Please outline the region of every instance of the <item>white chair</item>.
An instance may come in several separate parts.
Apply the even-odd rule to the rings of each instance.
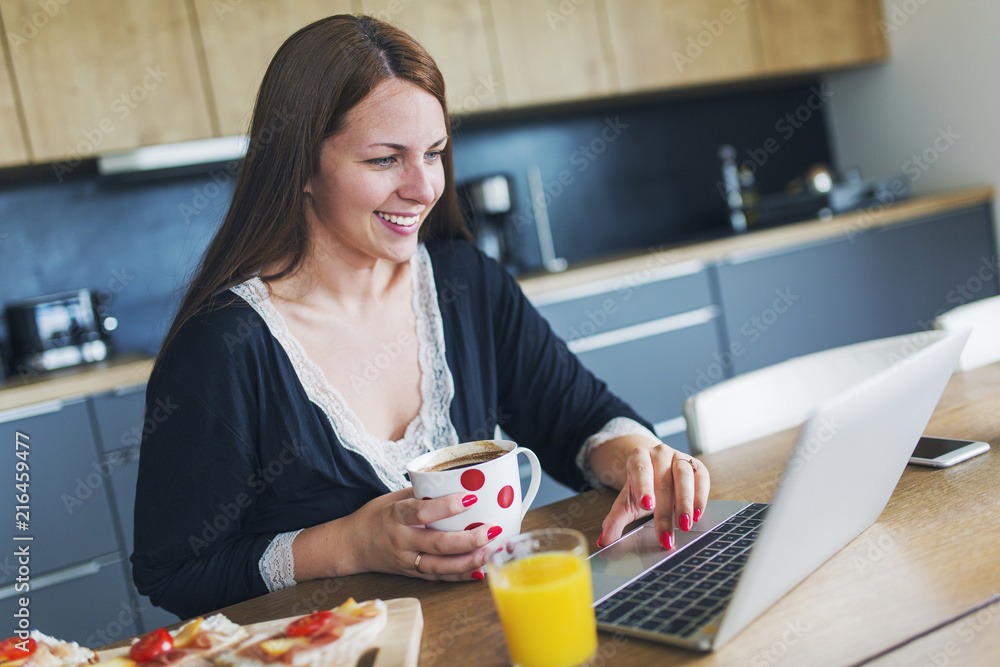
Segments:
[[[799,425],[804,422],[822,401],[876,373],[903,361],[910,355],[930,342],[946,336],[946,332],[929,331],[920,333],[873,340],[818,352],[794,358],[723,381],[689,397],[684,404],[683,409],[691,451],[695,455],[717,451]]]
[[[934,323],[935,328],[947,332],[955,332],[971,328],[971,333],[958,364],[959,370],[965,371],[1000,360],[1000,296],[983,299],[962,305],[939,316]]]

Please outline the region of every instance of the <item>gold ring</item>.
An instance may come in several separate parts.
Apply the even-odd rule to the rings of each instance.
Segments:
[[[413,567],[418,573],[422,573],[419,566],[421,561],[422,557],[423,554],[418,552],[415,559]]]
[[[691,458],[687,459],[677,459],[682,462],[687,462],[695,473],[697,470],[696,460],[694,458]]]

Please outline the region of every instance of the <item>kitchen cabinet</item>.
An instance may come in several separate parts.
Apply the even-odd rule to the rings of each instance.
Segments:
[[[54,575],[32,577],[30,596],[30,619],[33,627],[47,634],[92,648],[96,648],[142,633],[137,619],[141,611],[127,591],[122,573],[125,558],[121,553],[94,560]],[[17,594],[9,597],[0,597],[0,615],[10,620],[20,607]]]
[[[32,626],[51,634],[96,646],[105,643],[96,639],[99,632],[119,633],[112,641],[135,634],[135,617],[121,616],[123,604],[132,609],[126,589],[123,560],[109,503],[108,483],[109,471],[103,464],[98,452],[86,403],[81,401],[54,401],[8,411],[0,415],[0,440],[10,444],[8,474],[0,486],[10,503],[9,551],[0,562],[0,612],[8,619],[23,606],[29,609]],[[15,480],[15,472],[27,472],[26,478]],[[28,582],[29,591],[17,588]],[[21,598],[27,598],[28,605],[21,605]]]
[[[723,379],[809,353],[853,343],[930,329],[936,316],[963,303],[1000,294],[1000,268],[997,264],[991,190],[985,188],[898,203],[882,211],[873,209],[780,229],[764,230],[652,255],[620,260],[522,281],[524,292],[583,363],[656,426],[657,435],[669,445],[688,450],[681,406],[685,398]]]
[[[155,2],[119,2],[115,0],[90,0],[86,3],[38,2],[31,0],[0,0],[3,23],[8,27],[7,38],[34,161],[63,161],[68,170],[82,157],[139,146],[205,138],[214,134],[201,71],[198,65],[191,21],[185,0],[159,0]],[[23,35],[18,32],[20,26],[34,27]]]
[[[499,106],[504,90],[500,83],[499,73],[491,58],[490,47],[496,47],[493,29],[487,30],[481,2],[477,0],[436,0],[433,4],[416,0],[361,0],[363,12],[395,24],[415,38],[432,55],[446,80],[449,111],[452,116],[463,117],[481,110],[493,109]]]
[[[783,74],[797,72],[827,70],[881,61],[889,57],[886,37],[878,25],[882,19],[881,1],[877,0],[841,0],[834,2],[823,0],[756,0],[755,5],[759,26],[764,68],[768,74]]]
[[[672,446],[688,452],[682,409],[686,387],[694,385],[700,373],[705,373],[720,355],[722,330],[710,271],[702,262],[692,261],[665,266],[656,266],[629,275],[586,283],[535,295],[530,298],[558,335],[566,340],[569,350],[613,391],[654,424],[656,435]]]
[[[999,294],[992,215],[988,204],[920,218],[905,223],[869,229],[858,229],[856,233],[791,248],[734,256],[716,265],[728,345],[732,346],[723,369],[734,375],[767,366],[792,357],[857,342],[929,329],[937,315],[965,302]]]
[[[565,0],[490,0],[490,6],[499,54],[502,86],[511,107],[606,96],[617,91],[617,85],[611,81],[612,74],[607,65],[606,36],[602,34],[602,19],[598,18],[597,3],[592,0],[569,2]]]
[[[459,118],[481,111],[608,97],[613,94],[652,91],[832,69],[875,62],[887,58],[886,39],[877,26],[882,12],[878,0],[737,2],[730,0],[441,0],[431,3],[406,0],[167,0],[123,3],[107,0],[79,3],[0,0],[10,62],[0,69],[0,120],[8,130],[0,140],[0,165],[61,160],[60,174],[73,169],[81,158],[142,146],[245,133],[263,72],[278,46],[293,32],[322,16],[362,10],[396,23],[422,41],[446,75],[450,112]]]
[[[0,134],[0,166],[23,163],[28,161],[29,156],[28,149],[23,132],[23,127],[19,118],[15,95],[15,91],[9,72],[6,50],[0,47],[0,126],[3,130]]]
[[[104,454],[102,461],[104,468],[110,471],[109,480],[113,505],[120,528],[121,548],[126,557],[125,567],[128,591],[135,603],[138,618],[142,632],[148,632],[179,621],[176,616],[153,605],[147,596],[142,595],[135,589],[131,576],[131,566],[127,559],[133,551],[134,509],[139,462],[140,442],[143,429],[153,429],[170,415],[150,415],[148,425],[144,415],[145,401],[145,385],[138,385],[123,390],[92,396],[89,400],[96,430]]]
[[[764,72],[754,4],[734,2],[730,0],[614,0],[605,3],[610,37],[615,64],[622,92],[633,92],[740,79],[758,76]]]
[[[194,0],[197,19],[213,103],[217,112],[222,135],[246,134],[261,80],[272,57],[282,43],[300,28],[326,16],[352,12],[351,0],[242,0],[238,2],[221,2],[217,0]]]
[[[57,401],[0,414],[0,440],[10,445],[7,469],[11,472],[0,483],[5,498],[15,499],[15,441],[26,441],[29,507],[26,531],[16,530],[12,505],[10,509],[9,539],[22,535],[31,535],[31,572],[43,573],[117,551],[118,547],[110,515],[105,476],[99,466],[99,457],[86,405],[83,401],[64,403]],[[4,572],[0,585],[9,583],[8,572]]]

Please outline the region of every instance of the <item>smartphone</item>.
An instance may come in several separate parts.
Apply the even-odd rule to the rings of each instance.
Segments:
[[[989,450],[989,444],[984,442],[924,436],[920,438],[909,461],[913,464],[942,468],[948,467]]]

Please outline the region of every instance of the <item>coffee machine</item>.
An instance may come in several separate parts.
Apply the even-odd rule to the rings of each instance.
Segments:
[[[456,185],[459,201],[477,245],[484,253],[497,261],[514,273],[523,268],[519,262],[517,230],[513,222],[513,212],[514,198],[512,178],[505,174],[493,174],[465,181]]]

